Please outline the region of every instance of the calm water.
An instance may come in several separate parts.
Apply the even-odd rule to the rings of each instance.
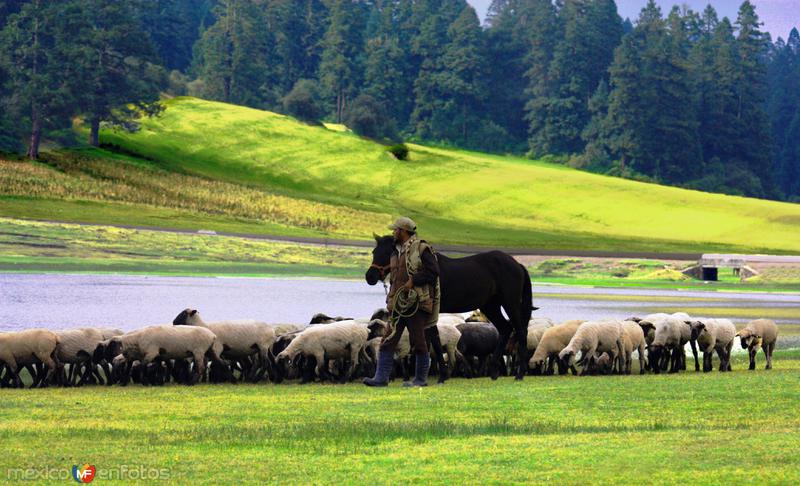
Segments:
[[[198,308],[207,321],[229,319],[252,318],[275,323],[305,323],[317,312],[354,317],[369,316],[375,309],[383,306],[384,292],[381,286],[371,287],[361,281],[344,281],[313,279],[287,279],[166,277],[100,275],[34,275],[0,274],[0,332],[35,327],[58,329],[80,326],[106,326],[129,330],[148,325],[169,323],[185,307]],[[800,294],[739,294],[628,289],[600,289],[553,286],[534,286],[534,303],[541,308],[535,315],[549,317],[557,321],[578,318],[626,317],[648,313],[650,308],[680,305],[685,297],[714,298],[713,302],[691,302],[690,305],[759,307],[800,306]],[[586,294],[653,296],[659,301],[615,301],[586,299]]]

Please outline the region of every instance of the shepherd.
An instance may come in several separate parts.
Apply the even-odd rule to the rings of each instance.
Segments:
[[[417,350],[422,344],[419,331],[419,326],[435,325],[439,312],[458,313],[480,309],[498,330],[500,338],[491,360],[491,376],[494,380],[499,376],[501,367],[505,366],[501,357],[513,332],[516,345],[517,357],[516,379],[521,381],[527,370],[527,329],[533,308],[531,281],[527,269],[508,254],[497,250],[480,253],[462,258],[450,258],[440,253],[435,253],[430,246],[416,236],[416,224],[407,218],[400,218],[392,225],[393,235],[383,236],[374,235],[376,243],[372,263],[365,275],[368,285],[374,285],[391,275],[392,291],[388,300],[406,304],[408,294],[418,294],[422,311],[415,319],[404,321],[397,329],[409,328],[412,347],[418,342]],[[376,376],[368,381],[368,385],[385,384],[392,369],[393,356],[381,351]],[[430,361],[420,355],[417,362],[429,367]],[[422,302],[429,299],[431,304],[423,306]],[[390,343],[385,349],[395,350]]]
[[[388,270],[390,277],[390,288],[386,298],[387,308],[390,314],[388,332],[381,342],[375,376],[364,380],[364,384],[371,386],[387,386],[394,363],[394,353],[403,332],[407,330],[412,352],[415,357],[415,376],[413,381],[404,383],[404,386],[427,386],[427,376],[430,368],[429,339],[431,333],[425,330],[434,329],[438,321],[441,296],[439,278],[439,266],[433,249],[428,243],[417,236],[417,226],[411,218],[401,217],[388,227],[392,230],[392,247],[388,263],[380,267],[380,272],[384,279]],[[440,378],[445,370],[440,369]]]

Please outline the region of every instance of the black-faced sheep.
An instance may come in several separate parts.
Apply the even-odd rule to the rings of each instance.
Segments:
[[[120,354],[124,356],[128,367],[138,360],[143,368],[142,375],[142,382],[146,384],[150,383],[148,379],[152,370],[164,360],[193,358],[194,363],[195,375],[189,384],[195,383],[205,375],[206,365],[206,358],[225,367],[220,355],[223,349],[222,344],[218,342],[213,332],[203,327],[187,326],[151,326],[103,341],[98,346],[95,351],[95,356],[103,356],[110,361]]]
[[[56,355],[58,343],[58,336],[47,329],[32,329],[23,331],[0,333],[0,364],[4,364],[13,386],[21,388],[23,385],[18,373],[19,366],[42,364],[47,368],[46,376],[35,376],[31,388],[37,386],[42,387],[47,386],[57,369],[58,360]]]
[[[730,371],[730,356],[734,341],[736,329],[733,323],[727,319],[704,319],[702,320],[693,320],[688,323],[691,330],[692,337],[698,344],[699,350],[703,352],[703,371],[708,372],[713,369],[712,358],[715,349],[720,359],[720,371]]]
[[[766,369],[772,369],[772,356],[778,336],[778,328],[774,321],[766,319],[758,319],[748,323],[746,327],[741,330],[736,334],[740,339],[742,348],[748,350],[750,361],[749,369],[753,371],[756,367],[756,363],[755,359],[759,346],[763,349],[766,360]]]
[[[284,350],[280,352],[276,358],[278,362],[285,361],[292,362],[299,354],[307,358],[314,358],[316,375],[321,379],[328,377],[333,379],[328,370],[328,361],[338,359],[349,360],[350,365],[347,371],[340,381],[345,383],[352,375],[359,362],[359,357],[365,348],[369,333],[368,327],[361,322],[351,321],[342,321],[322,326],[310,326],[295,337]]]
[[[184,309],[173,321],[173,325],[179,326],[183,325],[203,327],[213,332],[223,349],[221,356],[223,359],[240,361],[246,365],[252,364],[247,372],[243,367],[242,378],[246,378],[252,381],[257,381],[269,372],[271,364],[269,358],[269,352],[276,338],[274,328],[264,323],[252,320],[242,320],[207,323],[203,321],[198,311],[193,309]],[[255,363],[250,362],[250,358],[256,358]]]
[[[589,321],[581,324],[567,346],[559,354],[559,359],[567,366],[575,365],[576,353],[580,352],[582,356],[580,362],[582,369],[581,375],[587,373],[596,357],[604,352],[608,352],[613,361],[619,360],[623,353],[623,330],[621,322],[616,320],[606,320],[602,321]]]
[[[566,374],[568,369],[572,370],[573,374],[578,374],[573,364],[566,368],[558,359],[558,354],[567,346],[581,324],[586,321],[578,320],[572,320],[553,327],[545,329],[532,357],[529,361],[529,368],[537,373],[542,373],[550,375],[554,374],[554,365],[558,364],[559,370],[559,374]]]

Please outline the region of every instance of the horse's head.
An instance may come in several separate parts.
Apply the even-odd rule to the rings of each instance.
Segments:
[[[380,236],[373,234],[376,244],[372,252],[373,256],[372,263],[366,272],[365,276],[366,280],[369,285],[375,285],[380,281],[384,280],[389,272],[391,255],[394,247],[394,237],[390,235],[384,236]]]

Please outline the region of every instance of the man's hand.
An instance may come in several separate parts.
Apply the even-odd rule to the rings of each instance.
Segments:
[[[407,290],[411,290],[413,287],[413,280],[411,279],[409,279],[404,285],[402,288]]]

